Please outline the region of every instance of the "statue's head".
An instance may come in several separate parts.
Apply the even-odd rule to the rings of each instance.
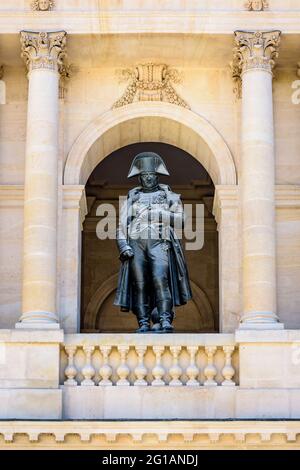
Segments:
[[[50,5],[50,4],[49,0],[40,0],[39,3],[39,7],[41,11],[47,11],[49,9]]]
[[[47,11],[52,9],[54,5],[54,1],[52,0],[34,0],[33,4],[32,5],[33,9],[40,11]]]
[[[149,190],[157,186],[159,177],[160,174],[165,175],[169,175],[169,173],[162,158],[157,154],[153,152],[143,152],[136,155],[133,160],[130,170],[128,174],[128,178],[135,176],[139,176],[140,184],[141,182],[142,187]]]
[[[253,0],[252,5],[252,10],[255,11],[261,11],[263,8],[263,4],[262,0]]]
[[[157,173],[153,172],[142,172],[139,176],[139,181],[143,188],[149,190],[157,186],[159,181],[159,177],[158,177]]]

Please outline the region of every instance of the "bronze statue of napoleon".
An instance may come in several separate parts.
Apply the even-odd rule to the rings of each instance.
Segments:
[[[184,218],[184,213],[180,195],[172,192],[169,186],[159,183],[159,175],[169,175],[168,171],[163,160],[158,154],[151,152],[144,152],[135,156],[127,178],[138,176],[140,185],[129,191],[126,202],[121,209],[119,225],[117,231],[117,242],[120,254],[121,265],[116,296],[114,303],[120,306],[122,311],[131,311],[136,315],[139,327],[137,333],[154,332],[173,332],[172,322],[174,317],[173,308],[187,303],[192,298],[187,268],[181,244],[176,234],[176,227],[183,228]],[[151,329],[151,320],[154,324]]]

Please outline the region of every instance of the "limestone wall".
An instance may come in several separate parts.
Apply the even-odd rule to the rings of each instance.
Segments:
[[[19,318],[21,306],[22,259],[23,239],[23,188],[12,186],[0,186],[0,219],[1,223],[0,232],[0,276],[1,280],[0,285],[0,328],[11,328]]]
[[[24,68],[16,67],[5,67],[5,79],[3,78],[6,84],[6,104],[0,106],[0,185],[9,184],[18,185],[24,183],[24,170],[26,123],[27,101],[27,81]]]
[[[198,68],[180,67],[179,70],[183,76],[182,84],[175,86],[179,94],[183,97],[193,110],[208,119],[221,134],[229,146],[238,168],[239,154],[238,144],[240,103],[232,92],[233,86],[229,69]],[[125,66],[117,63],[115,67],[102,67],[76,68],[71,79],[68,83],[64,107],[64,131],[65,137],[63,159],[65,163],[69,151],[75,140],[91,121],[109,109],[125,90],[126,82],[120,84],[116,72]],[[0,154],[0,184],[24,184],[24,164],[27,98],[27,81],[24,68],[6,66],[5,71],[6,95],[6,104],[1,106],[0,121],[1,125]],[[277,69],[274,85],[275,133],[276,153],[276,180],[278,184],[300,184],[300,162],[299,158],[300,138],[298,130],[300,118],[300,104],[292,104],[292,83],[297,79],[296,70],[291,63],[291,69]],[[167,45],[171,48],[177,46],[172,40]],[[149,51],[149,57],[157,54],[157,50]],[[169,65],[173,66],[172,60]]]

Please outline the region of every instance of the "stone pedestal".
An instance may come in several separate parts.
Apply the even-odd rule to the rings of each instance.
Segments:
[[[35,330],[28,331],[0,330],[0,400],[2,404],[0,408],[0,419],[61,419],[62,413],[62,393],[59,387],[60,345],[63,341],[63,331],[43,331]]]

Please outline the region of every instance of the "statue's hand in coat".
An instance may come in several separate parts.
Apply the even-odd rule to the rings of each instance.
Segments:
[[[122,262],[124,262],[134,257],[134,254],[132,250],[131,249],[127,249],[127,250],[123,252],[120,256],[121,263]]]
[[[161,208],[160,208],[155,207],[151,209],[151,220],[156,222],[160,221],[164,224],[169,225],[172,221],[172,213],[168,210]]]

